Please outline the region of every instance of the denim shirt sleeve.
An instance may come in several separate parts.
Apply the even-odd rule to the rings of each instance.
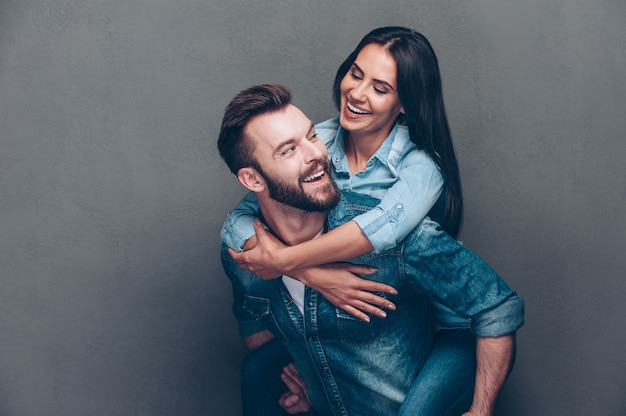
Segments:
[[[404,155],[394,153],[393,147],[389,157],[388,167],[398,180],[387,191],[381,200],[380,204],[371,210],[358,216],[354,219],[377,252],[394,247],[400,243],[426,216],[436,202],[442,190],[444,182],[442,176],[434,162],[424,153],[415,149]],[[398,165],[394,163],[396,159],[402,157],[402,161]]]
[[[249,192],[227,216],[221,231],[221,241],[234,250],[241,251],[243,246],[247,240],[255,234],[253,223],[259,208],[258,201],[254,193]]]
[[[227,246],[222,243],[221,256],[222,265],[226,274],[231,282],[233,294],[233,302],[232,311],[237,320],[239,329],[240,336],[245,337],[267,329],[260,316],[254,316],[245,310],[246,297],[254,294],[253,286],[267,283],[248,272],[240,269],[237,263],[232,259],[227,250]],[[262,299],[259,295],[258,299]]]
[[[481,337],[503,336],[514,332],[524,324],[524,300],[508,286],[492,268],[473,252],[438,228],[438,224],[425,219],[407,239],[403,257],[405,262],[404,277],[409,285],[431,297],[460,315],[470,319],[470,328],[475,335]]]

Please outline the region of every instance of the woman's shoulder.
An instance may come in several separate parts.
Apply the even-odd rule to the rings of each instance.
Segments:
[[[315,126],[315,130],[318,136],[327,146],[334,141],[338,131],[340,128],[339,119],[335,117],[316,124]]]
[[[425,151],[418,149],[416,145],[411,141],[407,126],[403,125],[398,125],[394,136],[389,155],[390,162],[397,166],[404,165],[415,165],[417,164],[430,166],[435,169],[437,168],[435,163],[432,159]]]

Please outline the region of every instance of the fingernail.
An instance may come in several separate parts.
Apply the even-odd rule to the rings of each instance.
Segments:
[[[378,270],[376,267],[368,267],[368,269],[369,271],[374,272]]]
[[[398,294],[397,290],[392,288],[393,289],[390,289],[388,293],[393,295],[397,295]]]
[[[395,304],[390,303],[390,304],[387,305],[387,308],[391,310],[396,310]]]
[[[383,317],[381,318],[385,318],[387,316],[386,312],[382,311],[381,310],[378,314],[378,316]]]

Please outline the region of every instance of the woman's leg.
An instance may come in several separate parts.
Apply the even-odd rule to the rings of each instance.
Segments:
[[[292,358],[280,340],[275,339],[248,353],[243,362],[241,376],[241,390],[244,416],[277,416],[288,415],[280,406],[278,402],[279,398],[287,389],[280,377],[283,367],[292,362]]]
[[[476,365],[476,337],[468,330],[457,329],[453,330],[439,330],[429,357],[419,373],[406,397],[398,416],[459,416],[470,408],[472,402],[474,389]]]

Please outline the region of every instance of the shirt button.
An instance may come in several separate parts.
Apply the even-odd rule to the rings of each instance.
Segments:
[[[313,341],[316,339],[313,337],[309,337],[308,340],[312,342]]]
[[[403,205],[400,203],[399,202],[396,206],[396,208],[401,209],[403,208]]]
[[[308,304],[309,307],[313,307],[314,305],[313,301],[309,301]]]

